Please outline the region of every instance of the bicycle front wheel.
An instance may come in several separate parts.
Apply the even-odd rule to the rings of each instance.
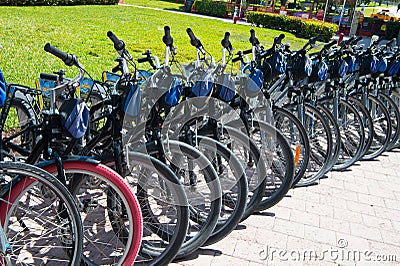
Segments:
[[[123,179],[123,178],[110,168],[104,165],[87,161],[70,160],[63,162],[63,166],[70,188],[72,194],[77,202],[82,219],[84,234],[83,250],[84,260],[100,265],[119,265],[123,264],[130,265],[134,263],[140,247],[142,234],[142,217],[138,202],[129,186]],[[54,163],[43,167],[49,172],[57,176],[57,167]]]
[[[3,224],[5,237],[11,249],[9,254],[0,255],[0,265],[80,265],[83,239],[82,226],[78,209],[73,198],[65,186],[53,176],[41,169],[27,164],[11,162],[0,162],[1,175],[6,181],[5,189],[0,198],[0,228]]]

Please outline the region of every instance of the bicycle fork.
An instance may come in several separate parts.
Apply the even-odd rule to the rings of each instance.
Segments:
[[[6,258],[7,264],[11,265],[7,258],[7,255],[11,255],[12,253],[12,248],[10,244],[8,242],[6,238],[6,236],[2,225],[0,221],[0,256],[5,256]]]

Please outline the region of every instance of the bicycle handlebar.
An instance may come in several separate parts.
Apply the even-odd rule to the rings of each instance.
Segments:
[[[203,46],[201,42],[194,34],[191,28],[187,28],[187,33],[189,36],[191,40],[191,45],[199,49]]]
[[[274,38],[274,45],[279,44],[281,44],[282,40],[285,38],[285,34],[280,34],[278,37]]]
[[[259,40],[258,39],[255,35],[255,30],[253,29],[250,30],[250,35],[251,35],[249,39],[250,43],[253,45],[251,46],[256,46],[260,44]]]
[[[225,35],[222,41],[221,40],[221,44],[223,47],[224,48],[228,50],[231,55],[232,51],[232,45],[229,39],[230,38],[230,34],[229,32],[225,32]]]
[[[59,58],[68,66],[72,66],[74,65],[79,66],[78,60],[75,55],[66,53],[61,51],[49,43],[48,43],[44,46],[44,50],[49,53]]]
[[[169,26],[165,26],[164,29],[164,35],[162,39],[165,45],[171,47],[173,47],[173,39],[170,34],[170,28]]]
[[[124,50],[125,48],[125,43],[117,37],[116,36],[112,31],[108,31],[107,34],[107,35],[114,44],[114,46],[115,50],[120,51]]]

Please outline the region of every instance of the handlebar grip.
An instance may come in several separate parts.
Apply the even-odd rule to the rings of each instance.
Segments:
[[[44,50],[49,53],[61,59],[67,66],[71,66],[75,64],[77,64],[77,60],[75,56],[72,54],[68,54],[64,52],[60,51],[60,50],[53,46],[49,43],[48,43],[44,46]]]
[[[318,36],[312,37],[310,38],[308,43],[311,44],[315,44],[316,41],[320,40],[322,36],[320,35],[316,35]]]
[[[282,40],[285,38],[285,34],[280,34],[279,36],[274,39],[274,43],[277,44],[281,44]]]
[[[396,40],[396,38],[393,38],[393,39],[389,41],[386,45],[387,47],[392,45]]]
[[[143,63],[148,61],[148,58],[146,57],[141,58],[137,59],[138,64],[139,63]]]
[[[56,81],[58,80],[58,76],[50,74],[42,73],[40,75],[40,79],[50,80],[52,81]]]
[[[335,40],[334,40],[329,43],[325,45],[324,44],[324,49],[329,49],[338,42]]]
[[[112,31],[109,31],[108,30],[107,35],[114,44],[114,48],[118,51],[120,51],[125,49],[125,45],[124,42],[117,37],[116,36]]]
[[[243,54],[248,54],[252,53],[252,49],[248,49],[248,50],[243,51]]]
[[[357,36],[359,37],[356,37],[353,43],[356,44],[363,39],[362,36]]]
[[[251,35],[249,39],[250,43],[254,46],[258,45],[259,44],[259,40],[258,40],[256,36],[255,38],[255,30],[253,29],[250,30],[250,35]]]
[[[196,37],[191,29],[192,28],[187,28],[187,30],[186,30],[191,40],[191,45],[197,48],[203,47],[202,46],[202,45],[199,39],[197,38]]]
[[[230,43],[229,37],[230,39],[230,34],[229,32],[225,32],[225,35],[222,41],[221,40],[221,45],[226,49],[231,50],[232,48],[231,41]]]
[[[239,56],[237,57],[232,59],[232,63],[233,63],[237,62],[241,60],[241,57]]]
[[[170,28],[169,26],[165,26],[164,29],[164,35],[162,39],[164,43],[166,46],[170,46],[170,48],[173,44],[173,39],[170,34]]]

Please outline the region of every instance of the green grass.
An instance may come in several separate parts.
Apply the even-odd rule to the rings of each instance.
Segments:
[[[177,4],[176,1],[172,0],[168,1],[152,0],[124,0],[125,5],[126,4],[130,4],[134,5],[150,7],[166,9],[170,9],[181,10],[181,7],[183,7],[183,1],[181,0],[177,1],[179,2]]]
[[[124,6],[72,6],[68,7],[0,7],[0,43],[2,47],[0,51],[0,67],[3,71],[7,81],[17,83],[34,86],[34,81],[41,72],[49,73],[61,69],[67,70],[68,76],[72,76],[76,73],[76,69],[69,69],[58,59],[43,50],[44,45],[49,42],[63,51],[76,54],[83,65],[95,78],[100,79],[102,71],[111,69],[115,64],[114,60],[117,55],[110,40],[106,36],[107,31],[111,30],[127,44],[127,48],[134,58],[139,58],[146,49],[151,49],[153,53],[162,59],[165,47],[162,41],[163,27],[167,25],[171,26],[171,33],[178,51],[177,59],[181,62],[188,62],[195,59],[195,50],[190,44],[185,30],[189,26],[201,40],[206,49],[219,60],[221,53],[221,47],[220,43],[225,31],[230,31],[233,47],[242,50],[251,48],[248,41],[250,26],[240,25],[234,25],[230,22],[206,19],[168,12]],[[267,47],[271,45],[273,38],[279,35],[280,31],[257,28],[256,33],[262,44]],[[298,48],[305,43],[304,39],[299,39],[290,34],[286,34],[285,42],[290,42],[293,48]]]

